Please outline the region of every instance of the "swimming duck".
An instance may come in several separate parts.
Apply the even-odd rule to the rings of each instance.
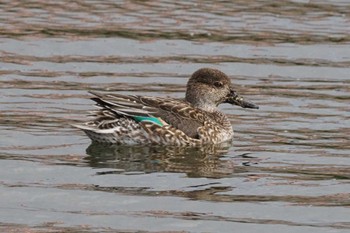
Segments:
[[[237,94],[230,80],[226,74],[216,69],[208,68],[202,68],[193,73],[187,84],[185,99],[177,99],[165,97],[156,97],[133,95],[125,95],[114,93],[107,93],[91,91],[92,99],[100,109],[93,112],[94,119],[81,124],[75,124],[74,126],[84,131],[90,138],[93,142],[120,144],[150,144],[154,145],[193,146],[207,144],[218,144],[227,141],[232,140],[234,134],[231,123],[225,114],[218,110],[218,105],[225,103],[236,105],[246,108],[258,109],[258,106],[246,100]]]

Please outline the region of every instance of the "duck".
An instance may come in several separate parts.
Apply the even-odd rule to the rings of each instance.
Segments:
[[[212,68],[201,68],[193,73],[187,82],[185,98],[179,99],[164,97],[133,95],[125,95],[116,93],[91,91],[89,92],[94,96],[90,99],[93,100],[98,108],[98,110],[92,112],[93,119],[79,124],[73,124],[73,126],[84,131],[93,143],[101,143],[131,145],[141,145],[145,144],[152,145],[191,146],[196,146],[212,144],[218,144],[229,141],[232,141],[234,133],[231,123],[228,117],[218,109],[218,105],[226,103],[239,106],[243,108],[258,109],[260,107],[238,95],[229,77],[220,70]]]

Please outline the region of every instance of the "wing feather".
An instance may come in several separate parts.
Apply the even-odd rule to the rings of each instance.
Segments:
[[[189,137],[196,139],[200,137],[198,131],[199,127],[203,127],[206,121],[207,117],[200,109],[193,108],[189,103],[179,99],[155,97],[148,97],[132,95],[125,95],[113,93],[104,93],[92,91],[90,93],[96,96],[91,99],[96,102],[98,107],[103,108],[100,110],[110,112],[107,114],[101,114],[110,117],[111,113],[118,117],[131,117],[142,116],[155,117],[159,118],[174,128],[172,132],[177,134],[180,132]],[[175,131],[176,128],[179,132]]]

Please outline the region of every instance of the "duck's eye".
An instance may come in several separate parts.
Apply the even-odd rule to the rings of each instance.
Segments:
[[[214,86],[218,88],[221,88],[225,85],[221,82],[219,81],[215,81],[217,82],[214,82]]]

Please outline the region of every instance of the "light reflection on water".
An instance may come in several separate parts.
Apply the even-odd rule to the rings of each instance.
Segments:
[[[1,132],[0,149],[1,176],[0,197],[0,231],[40,231],[59,230],[63,232],[79,231],[83,225],[87,232],[116,231],[138,231],[232,232],[232,228],[248,232],[311,232],[348,232],[350,227],[348,219],[350,166],[349,155],[350,109],[349,80],[350,58],[348,25],[350,8],[348,1],[320,1],[307,3],[303,1],[219,1],[214,5],[208,1],[173,2],[169,1],[148,2],[126,1],[121,4],[111,1],[61,1],[57,2],[9,1],[0,5],[0,54],[0,128]],[[69,123],[83,121],[88,111],[95,109],[86,90],[107,90],[130,94],[165,96],[182,98],[188,76],[200,67],[215,67],[229,74],[239,93],[260,105],[259,111],[246,110],[224,105],[220,108],[228,115],[236,131],[233,145],[197,148],[143,147],[92,145],[83,133],[70,127]]]
[[[141,171],[146,173],[153,172],[176,172],[185,173],[190,177],[209,177],[218,178],[232,173],[232,169],[228,167],[234,167],[234,164],[230,164],[226,161],[220,159],[223,155],[227,154],[230,147],[229,145],[212,146],[214,145],[204,146],[199,148],[165,147],[133,146],[115,146],[92,144],[87,148],[86,152],[88,156],[85,159],[91,167],[106,168],[114,168],[124,172],[137,172]],[[226,172],[225,168],[229,168]]]

